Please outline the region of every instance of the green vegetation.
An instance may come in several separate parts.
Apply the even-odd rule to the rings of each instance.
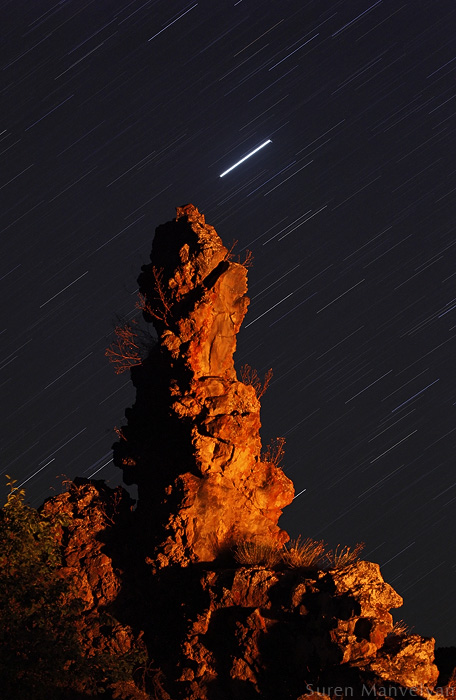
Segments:
[[[145,662],[145,655],[136,651],[114,653],[101,644],[99,650],[93,648],[93,639],[112,634],[118,623],[107,614],[102,620],[99,615],[84,612],[84,604],[78,596],[76,583],[67,569],[62,568],[60,549],[56,540],[57,532],[66,524],[62,518],[48,519],[26,503],[24,490],[14,486],[15,481],[9,481],[10,493],[0,513],[0,683],[2,699],[30,697],[34,700],[70,699],[96,695],[117,682],[131,682],[133,670]]]

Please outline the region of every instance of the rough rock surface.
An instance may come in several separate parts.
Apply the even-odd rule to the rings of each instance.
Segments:
[[[152,319],[158,334],[158,344],[146,362],[133,373],[138,392],[136,404],[127,415],[128,423],[122,430],[124,439],[116,450],[116,461],[123,467],[125,480],[138,483],[140,508],[148,520],[151,512],[159,510],[161,533],[152,556],[158,565],[214,560],[219,551],[246,537],[283,544],[289,537],[277,524],[284,506],[290,503],[294,495],[293,484],[276,465],[261,458],[260,405],[254,387],[237,380],[233,357],[236,346],[236,337],[247,310],[247,271],[244,265],[232,261],[219,236],[192,204],[177,209],[176,220],[158,228],[155,235],[150,265],[144,267],[139,280],[146,319]]]
[[[100,537],[119,515],[122,511],[126,511],[133,503],[125,490],[120,487],[114,491],[105,486],[103,482],[84,482],[78,479],[67,492],[46,501],[41,511],[48,516],[63,516],[65,524],[60,530],[58,542],[61,546],[64,566],[77,575],[79,597],[84,601],[87,610],[108,605],[116,599],[121,586],[119,573],[114,570],[111,558],[105,552],[105,542]]]
[[[233,262],[219,237],[193,205],[178,208],[176,220],[157,228],[151,259],[139,278],[144,316],[155,324],[158,340],[141,364],[130,371],[137,393],[115,448],[115,461],[123,470],[126,483],[138,483],[139,501],[135,511],[125,490],[111,490],[100,482],[82,482],[44,504],[45,511],[63,513],[67,518],[59,539],[66,568],[76,574],[88,614],[112,611],[119,625],[103,643],[123,649],[134,648],[140,639],[147,646],[153,678],[145,674],[147,691],[119,685],[112,696],[121,699],[150,697],[159,700],[295,700],[343,697],[442,697],[434,693],[438,672],[434,662],[434,640],[395,632],[390,611],[402,605],[402,598],[383,580],[378,564],[360,561],[328,570],[290,568],[281,560],[274,567],[238,565],[230,554],[233,543],[246,540],[280,548],[289,536],[277,526],[282,509],[293,499],[293,485],[274,461],[261,456],[259,401],[253,386],[238,381],[233,362],[237,335],[248,306],[245,265]],[[456,683],[448,670],[445,677],[449,693]]]
[[[360,561],[341,568],[327,571],[269,570],[263,567],[241,567],[237,569],[207,570],[200,574],[198,583],[188,589],[193,603],[189,603],[182,589],[176,595],[184,609],[185,632],[173,658],[173,670],[166,671],[175,678],[169,690],[171,697],[189,700],[272,698],[302,698],[322,695],[337,696],[333,688],[345,688],[345,695],[353,697],[386,696],[402,691],[402,698],[408,689],[420,697],[430,697],[438,675],[437,667],[432,663],[434,640],[394,634],[390,609],[402,605],[402,599],[382,578],[377,564]],[[160,662],[165,668],[167,663],[164,657]]]
[[[82,604],[82,614],[79,626],[75,623],[80,634],[79,643],[87,649],[88,657],[93,650],[115,656],[146,649],[142,640],[143,631],[138,628],[133,604],[124,598],[128,588],[128,578],[115,562],[126,563],[127,539],[131,526],[133,501],[122,487],[111,489],[99,480],[76,479],[68,491],[47,500],[42,507],[41,512],[55,522],[56,515],[62,523],[56,534],[57,542],[60,546],[62,559],[61,575],[71,581],[73,594]],[[113,693],[113,697],[125,700],[146,700],[148,696],[131,681],[119,681],[110,685],[108,692]],[[130,575],[137,570],[133,557],[129,557]],[[88,629],[85,623],[87,617],[92,621]],[[117,619],[111,617],[112,612],[117,614]]]

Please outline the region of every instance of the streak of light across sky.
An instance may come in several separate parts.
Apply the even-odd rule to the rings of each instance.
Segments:
[[[262,143],[262,144],[242,158],[229,168],[222,173],[221,172],[220,177],[224,176],[230,172],[239,165],[263,148],[268,144],[273,142],[269,138],[268,140]]]

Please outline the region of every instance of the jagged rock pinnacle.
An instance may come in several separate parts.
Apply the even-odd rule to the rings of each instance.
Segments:
[[[279,546],[289,537],[277,524],[282,510],[293,499],[293,486],[272,457],[261,456],[260,405],[254,383],[238,380],[233,359],[237,335],[248,307],[246,266],[233,261],[216,232],[192,204],[178,209],[176,219],[156,229],[150,264],[143,268],[139,281],[144,316],[153,321],[159,338],[142,362],[130,371],[137,392],[135,404],[126,413],[128,423],[119,432],[120,441],[115,445],[115,462],[123,469],[125,482],[139,484],[138,508],[122,488],[111,490],[103,482],[78,480],[67,493],[50,498],[42,508],[47,517],[65,516],[55,533],[62,556],[62,573],[76,582],[85,618],[94,621],[93,634],[80,638],[88,655],[102,651],[149,655],[128,681],[117,680],[109,687],[115,697],[127,700],[156,697],[178,700],[252,700],[289,700],[380,697],[437,698],[451,694],[456,676],[438,693],[434,691],[440,673],[434,662],[434,640],[408,633],[403,624],[394,625],[390,610],[402,606],[402,597],[384,580],[377,563],[357,560],[356,550],[322,557],[322,542],[307,540],[303,548],[296,543],[266,563],[261,553],[272,549],[258,547],[245,556],[217,556],[244,540]],[[106,627],[106,613],[116,615]]]
[[[289,536],[277,526],[283,507],[292,501],[294,490],[291,482],[276,464],[261,458],[260,405],[254,387],[237,380],[233,357],[236,347],[236,337],[248,308],[246,266],[230,260],[228,251],[215,231],[192,204],[177,208],[177,219],[157,228],[154,240],[150,265],[144,267],[138,281],[145,318],[153,321],[159,337],[158,343],[142,366],[132,372],[137,391],[137,403],[127,415],[129,423],[123,430],[124,439],[116,451],[116,462],[124,468],[124,480],[139,483],[139,506],[145,517],[153,511],[156,543],[153,558],[160,567],[173,562],[185,565],[192,561],[212,561],[220,551],[244,539],[259,539],[265,543],[283,544]]]

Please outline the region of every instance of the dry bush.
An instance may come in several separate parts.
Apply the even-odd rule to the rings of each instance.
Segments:
[[[126,371],[132,367],[141,364],[142,360],[140,354],[140,345],[137,333],[130,324],[126,323],[125,324],[116,326],[115,329],[116,338],[106,350],[105,355],[114,366],[116,374],[120,374]]]
[[[239,259],[240,264],[247,268],[251,267],[252,266],[254,257],[252,251],[248,249],[246,249],[245,253],[245,257],[242,263]]]
[[[232,261],[234,257],[234,250],[238,244],[238,240],[237,239],[233,239],[233,241],[225,256],[225,261]]]
[[[243,566],[261,566],[271,567],[277,564],[281,558],[281,553],[278,547],[265,542],[244,540],[235,545],[234,552],[234,557],[237,562]]]
[[[242,382],[247,385],[253,386],[257,397],[260,400],[266,391],[272,379],[273,374],[272,369],[269,369],[264,378],[264,383],[260,380],[256,369],[252,369],[250,365],[246,364],[241,367],[240,374]]]
[[[252,251],[246,248],[245,254],[245,258],[241,262],[241,256],[237,254],[237,260],[235,260],[234,250],[238,244],[238,240],[234,240],[230,248],[227,252],[224,259],[229,262],[232,261],[236,262],[242,265],[247,268],[252,267],[254,257]]]
[[[326,555],[327,562],[331,568],[340,568],[358,561],[360,554],[366,545],[362,542],[356,544],[355,547],[337,545],[335,549],[329,551]]]
[[[321,563],[324,558],[325,552],[325,545],[323,540],[314,540],[310,538],[301,541],[301,535],[298,538],[289,542],[282,552],[282,561],[287,567],[294,568],[315,568]]]
[[[284,437],[277,437],[274,442],[269,444],[266,449],[261,456],[261,461],[267,463],[273,464],[275,467],[279,467],[283,459],[285,452],[285,443],[286,441]]]
[[[412,628],[403,620],[397,620],[394,624],[392,629],[388,636],[392,636],[401,637],[411,634]]]
[[[163,279],[163,268],[158,269],[154,266],[152,269],[152,273],[154,280],[154,291],[155,295],[152,301],[148,300],[143,294],[139,293],[136,307],[153,318],[168,326],[171,314],[171,303],[168,298]]]

